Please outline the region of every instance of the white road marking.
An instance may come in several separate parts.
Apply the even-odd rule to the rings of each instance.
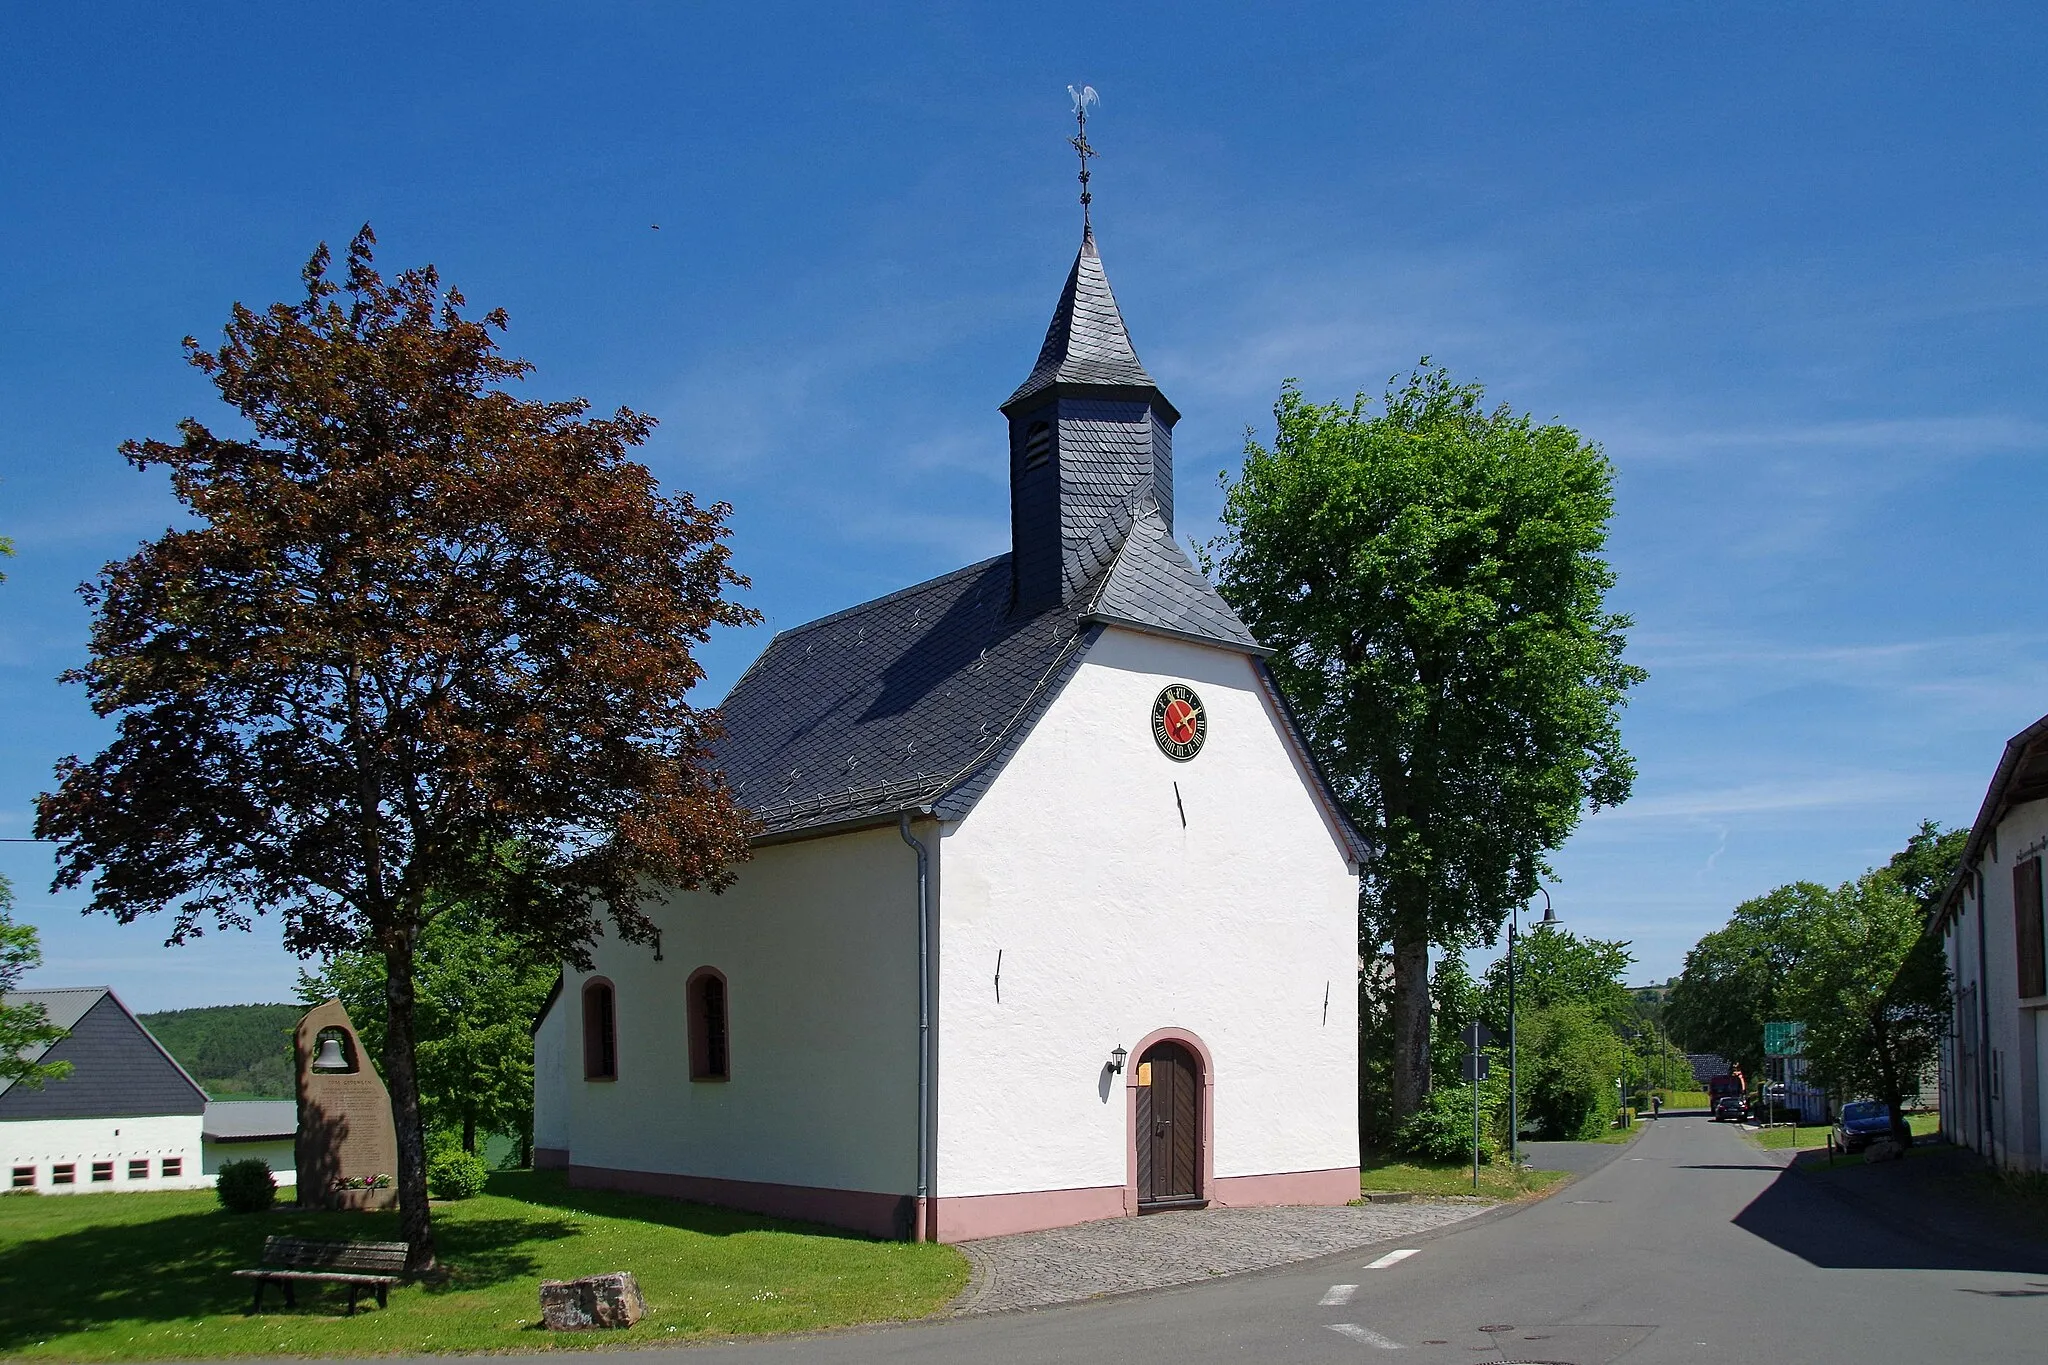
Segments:
[[[1332,1286],[1319,1301],[1321,1306],[1338,1306],[1348,1304],[1354,1296],[1358,1288],[1356,1284],[1337,1284]]]
[[[1401,1344],[1359,1325],[1350,1323],[1328,1324],[1331,1330],[1367,1345],[1382,1349],[1403,1349]]]
[[[1418,1249],[1399,1249],[1387,1253],[1364,1267],[1368,1269],[1382,1269],[1390,1267],[1418,1253]]]

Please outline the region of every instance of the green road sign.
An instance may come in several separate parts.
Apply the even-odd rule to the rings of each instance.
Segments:
[[[1775,1021],[1764,1024],[1764,1054],[1773,1057],[1795,1057],[1803,1054],[1804,1023],[1793,1021]]]

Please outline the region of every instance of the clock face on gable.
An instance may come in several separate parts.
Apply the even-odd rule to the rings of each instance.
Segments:
[[[1153,703],[1151,717],[1153,737],[1162,752],[1175,761],[1184,762],[1191,760],[1200,752],[1206,739],[1207,719],[1200,699],[1192,689],[1180,684],[1173,684],[1162,690]]]

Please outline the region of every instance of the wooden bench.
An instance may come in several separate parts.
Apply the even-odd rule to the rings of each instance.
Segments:
[[[294,1284],[303,1281],[338,1283],[348,1288],[348,1313],[352,1316],[363,1291],[373,1291],[380,1309],[388,1305],[388,1289],[402,1279],[408,1246],[403,1242],[323,1242],[294,1237],[273,1235],[266,1238],[261,1268],[232,1272],[238,1277],[255,1280],[255,1292],[249,1312],[259,1311],[265,1287],[273,1282],[282,1286],[287,1306],[296,1307]]]

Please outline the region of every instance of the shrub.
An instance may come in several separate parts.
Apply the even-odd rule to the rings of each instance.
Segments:
[[[270,1209],[276,1202],[277,1186],[274,1176],[266,1161],[259,1157],[225,1162],[218,1173],[216,1189],[218,1200],[225,1209],[237,1213],[259,1213]]]
[[[477,1155],[458,1150],[437,1156],[429,1166],[428,1183],[430,1191],[435,1197],[446,1200],[458,1200],[472,1197],[483,1192],[488,1182],[489,1170],[485,1162]]]
[[[1473,1132],[1472,1096],[1469,1087],[1439,1087],[1428,1094],[1422,1107],[1402,1126],[1396,1137],[1396,1151],[1404,1155],[1437,1162],[1471,1161]],[[1489,1164],[1496,1155],[1495,1125],[1487,1101],[1486,1088],[1482,1088],[1480,1160]]]

